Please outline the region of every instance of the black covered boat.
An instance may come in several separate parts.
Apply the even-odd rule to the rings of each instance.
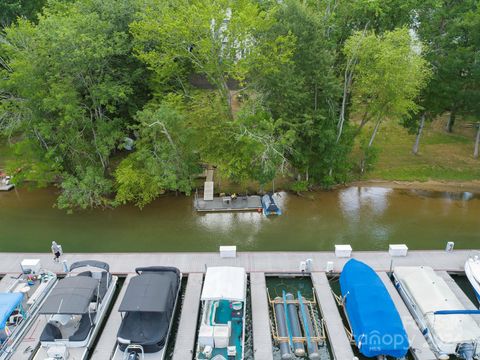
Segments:
[[[135,359],[140,353],[145,355],[155,353],[154,359],[163,359],[164,349],[168,339],[181,283],[181,273],[177,268],[156,266],[157,267],[144,267],[136,269],[137,276],[131,279],[119,309],[122,314],[122,321],[117,336],[118,348],[113,359],[123,359],[126,352],[130,354],[129,358]]]

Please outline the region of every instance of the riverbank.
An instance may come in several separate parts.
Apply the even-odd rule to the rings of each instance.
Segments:
[[[438,181],[434,180],[420,181],[390,181],[378,179],[369,179],[371,180],[354,181],[344,186],[347,187],[353,186],[362,187],[378,187],[390,189],[426,190],[427,191],[452,192],[467,192],[480,193],[480,180],[464,181]]]

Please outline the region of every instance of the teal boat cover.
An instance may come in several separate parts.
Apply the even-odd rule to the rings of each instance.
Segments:
[[[340,277],[341,293],[345,300],[345,308],[354,337],[355,342],[361,354],[367,357],[376,357],[382,355],[390,356],[396,358],[403,358],[409,350],[409,341],[398,312],[387,290],[379,277],[372,268],[362,262],[351,258],[344,267]]]
[[[12,313],[21,303],[23,299],[23,293],[0,293],[0,329],[4,329],[6,324]]]

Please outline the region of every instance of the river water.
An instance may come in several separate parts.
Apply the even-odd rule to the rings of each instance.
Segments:
[[[114,209],[77,212],[70,215],[53,207],[56,195],[54,189],[32,190],[23,189],[0,193],[0,251],[49,251],[51,241],[56,240],[68,252],[177,251],[216,251],[219,245],[237,245],[240,251],[253,251],[333,250],[334,244],[351,244],[354,250],[386,250],[389,243],[405,243],[412,249],[443,249],[447,241],[454,241],[456,248],[480,248],[480,195],[463,192],[456,193],[398,190],[376,187],[349,187],[333,191],[310,193],[307,198],[285,193],[280,194],[279,201],[284,213],[281,217],[267,218],[258,213],[232,213],[198,214],[193,210],[192,198],[183,196],[163,196],[142,210],[127,205]]]

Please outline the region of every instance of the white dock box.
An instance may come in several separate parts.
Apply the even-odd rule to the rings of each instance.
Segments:
[[[40,271],[41,266],[40,261],[40,259],[24,259],[21,263],[21,269],[24,274],[38,274]]]
[[[348,258],[351,256],[352,248],[350,245],[346,244],[347,245],[335,245],[335,256],[339,258]]]
[[[220,250],[219,248],[221,258],[235,258],[236,256],[236,246],[220,246]]]
[[[390,256],[397,257],[407,256],[408,251],[408,247],[404,244],[390,244],[389,247],[389,252]]]

